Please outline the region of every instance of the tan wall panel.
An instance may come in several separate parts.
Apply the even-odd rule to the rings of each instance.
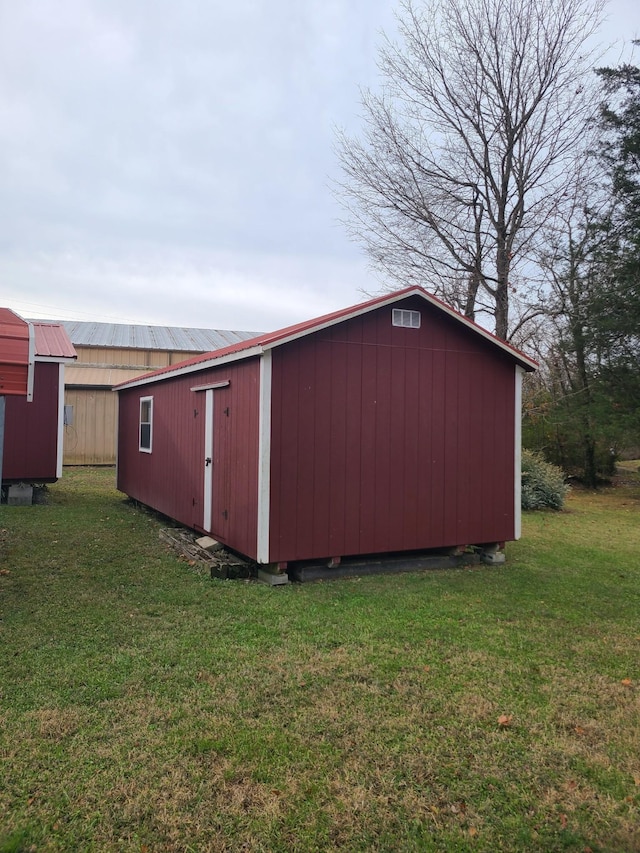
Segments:
[[[186,351],[179,351],[173,352],[158,350],[146,350],[138,349],[85,347],[76,345],[75,349],[78,355],[77,364],[84,364],[108,366],[116,367],[121,365],[128,366],[137,366],[154,368],[167,366],[190,358],[198,353]]]
[[[70,465],[79,464],[115,464],[116,455],[117,395],[110,390],[94,389],[65,389],[65,404],[73,406],[73,424],[64,427],[64,464]]]
[[[94,388],[67,388],[65,392],[65,404],[73,406],[74,424],[65,427],[63,464],[114,464],[116,459],[117,413],[117,394],[108,389]],[[99,365],[104,368],[121,366],[136,367],[150,370],[178,363],[195,355],[195,352],[173,352],[154,350],[76,346],[78,357],[76,365]],[[77,370],[74,375],[77,382],[83,381],[82,375]],[[123,381],[121,376],[116,381]]]

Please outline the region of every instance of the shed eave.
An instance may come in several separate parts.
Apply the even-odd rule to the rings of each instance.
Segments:
[[[47,356],[43,356],[35,355],[35,362],[53,363],[66,364],[74,364],[77,357],[65,357]]]

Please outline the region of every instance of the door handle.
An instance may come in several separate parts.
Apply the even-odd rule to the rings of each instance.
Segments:
[[[205,462],[205,466],[211,465],[212,461],[211,457],[206,457]]]

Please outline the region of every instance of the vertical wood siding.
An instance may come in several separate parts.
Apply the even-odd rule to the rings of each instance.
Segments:
[[[119,393],[118,465],[117,485],[119,489],[131,497],[190,527],[207,532],[246,555],[255,558],[257,527],[258,410],[258,359],[247,361],[125,390]],[[213,527],[209,529],[203,526],[204,500],[204,459],[205,393],[190,391],[192,387],[228,380],[230,387],[214,391],[214,460],[216,467],[214,486]],[[138,444],[139,399],[153,396],[153,441],[151,453],[139,452]],[[227,515],[222,522],[223,509]],[[228,406],[229,416],[223,412]]]
[[[508,540],[514,536],[514,361],[421,300],[409,300],[401,306],[422,312],[421,329],[393,328],[389,306],[273,350],[273,379],[270,559],[279,561],[452,546]]]
[[[59,363],[36,362],[35,369],[33,402],[28,402],[23,397],[6,397],[5,434],[2,480],[37,482],[51,482],[57,480],[58,405]]]

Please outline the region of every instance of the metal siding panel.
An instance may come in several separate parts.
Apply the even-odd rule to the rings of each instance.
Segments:
[[[30,348],[30,331],[28,323],[9,309],[0,308],[0,394],[7,397],[12,396],[28,396],[29,368],[31,355]]]
[[[34,320],[32,323],[35,335],[35,349],[36,355],[44,357],[61,358],[76,358],[77,354],[64,328],[61,324],[39,322]]]
[[[82,322],[75,321],[59,321],[74,344],[82,346],[113,348],[155,349],[171,351],[178,350],[186,352],[205,352],[221,348],[257,336],[257,332],[156,326]]]

